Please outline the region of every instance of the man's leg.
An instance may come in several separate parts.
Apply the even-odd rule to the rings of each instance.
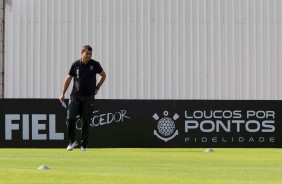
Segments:
[[[67,126],[68,138],[70,142],[71,143],[75,141],[75,134],[76,122],[79,111],[79,104],[78,97],[73,96],[75,97],[70,97],[70,99],[67,112]]]
[[[94,102],[94,96],[85,96],[83,100],[82,98],[83,104],[81,114],[81,123],[82,127],[81,132],[81,146],[83,147],[87,147],[88,142],[89,128],[90,123],[93,112]]]

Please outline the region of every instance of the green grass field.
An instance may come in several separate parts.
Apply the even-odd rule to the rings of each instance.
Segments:
[[[216,152],[206,153],[204,149],[90,149],[86,152],[82,152],[78,148],[70,152],[64,150],[66,149],[0,149],[0,183],[67,183],[102,183],[106,184],[115,183],[126,183],[130,184],[143,183],[156,183],[160,184],[173,183],[191,183],[218,184],[247,183],[264,184],[268,183],[275,184],[282,184],[282,149],[214,149]],[[40,170],[36,169],[41,165],[46,165],[50,167],[50,170]]]

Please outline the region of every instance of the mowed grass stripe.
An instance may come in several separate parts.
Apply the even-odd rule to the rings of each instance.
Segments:
[[[214,148],[215,152],[209,153],[204,152],[206,149],[184,149],[180,148],[166,149],[152,149],[148,148],[124,149],[96,149],[91,148],[86,152],[82,152],[78,148],[69,152],[63,149],[0,149],[0,183],[126,183],[130,184],[135,183],[207,183],[211,184],[220,183],[278,183],[282,183],[282,149],[220,149]],[[41,165],[47,165],[51,169],[41,171],[36,169]]]

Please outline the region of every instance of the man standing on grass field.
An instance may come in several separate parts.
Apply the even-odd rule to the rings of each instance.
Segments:
[[[100,64],[96,60],[91,59],[92,53],[92,49],[90,45],[86,45],[82,47],[81,54],[81,58],[73,63],[70,69],[67,77],[64,82],[62,93],[59,99],[62,102],[65,98],[65,94],[73,77],[74,79],[72,91],[70,95],[70,99],[67,112],[67,128],[69,143],[67,150],[70,151],[74,149],[78,144],[75,138],[76,118],[79,114],[81,121],[82,126],[81,133],[81,151],[87,151],[88,137],[89,127],[91,116],[93,112],[94,102],[95,96],[99,90],[106,78],[106,74]],[[96,74],[100,74],[100,78],[96,86]]]

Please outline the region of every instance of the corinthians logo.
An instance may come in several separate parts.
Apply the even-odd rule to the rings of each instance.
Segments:
[[[168,111],[164,111],[163,114],[166,117],[164,117],[160,119],[158,115],[155,113],[153,116],[153,117],[157,122],[158,120],[157,129],[158,130],[154,130],[154,135],[158,137],[160,139],[166,142],[172,139],[177,135],[178,135],[178,130],[176,130],[174,121],[178,119],[179,117],[179,116],[176,112],[172,119],[169,117],[168,116]]]

